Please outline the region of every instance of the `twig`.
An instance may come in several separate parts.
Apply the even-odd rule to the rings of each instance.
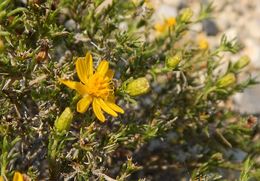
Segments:
[[[93,173],[93,174],[97,176],[102,177],[107,181],[118,181],[114,179],[100,172],[100,171],[95,170],[91,172]]]

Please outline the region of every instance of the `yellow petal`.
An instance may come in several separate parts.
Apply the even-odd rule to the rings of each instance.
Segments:
[[[87,78],[88,78],[93,75],[93,60],[92,55],[88,52],[85,57],[87,68]]]
[[[1,175],[0,177],[0,181],[4,181],[4,179]]]
[[[104,60],[100,62],[98,66],[97,71],[100,75],[105,76],[108,70],[109,66],[109,62]]]
[[[15,172],[13,177],[13,181],[23,181],[23,177],[21,173],[17,172]]]
[[[90,96],[86,96],[84,97],[80,100],[79,101],[77,104],[77,111],[81,113],[87,112],[86,111],[91,103],[92,101],[92,97]]]
[[[107,113],[115,117],[119,116],[118,115],[115,111],[110,108],[101,98],[97,98],[97,101],[101,108],[103,110]]]
[[[59,79],[59,83],[60,82],[68,87],[77,91],[78,93],[82,95],[86,94],[86,90],[85,90],[86,88],[82,83],[68,80],[65,80]]]
[[[109,68],[106,74],[106,75],[110,80],[113,79],[114,73],[114,71],[110,69]]]
[[[124,112],[124,110],[112,102],[108,101],[105,102],[106,104],[107,105],[112,109],[115,111],[123,114]]]
[[[95,97],[92,104],[93,106],[93,110],[97,118],[102,122],[106,121],[105,120],[105,118],[102,112],[100,105],[98,103],[96,98]]]
[[[85,85],[87,82],[87,66],[86,61],[84,57],[79,57],[76,61],[76,70],[79,78],[81,82],[83,82]]]
[[[86,57],[79,57],[76,61],[76,69],[78,76],[82,83],[86,84],[88,79],[92,74],[93,76],[93,61],[92,57],[90,53],[88,53],[87,52]]]

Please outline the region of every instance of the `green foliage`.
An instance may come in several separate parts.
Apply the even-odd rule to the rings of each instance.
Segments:
[[[253,162],[249,157],[244,163],[242,172],[241,172],[239,180],[241,181],[245,181],[250,180],[250,169],[251,171],[253,166]]]
[[[244,81],[238,81],[238,77],[245,72],[243,70],[250,61],[244,56],[235,62],[227,62],[228,66],[224,69],[222,59],[226,52],[236,54],[243,47],[235,40],[230,40],[223,34],[218,47],[201,49],[198,42],[192,39],[194,32],[190,31],[190,26],[210,17],[213,10],[212,3],[202,6],[198,16],[189,8],[180,11],[176,18],[176,24],[167,27],[165,32],[156,32],[152,9],[147,1],[141,0],[136,3],[129,0],[114,0],[110,3],[102,0],[46,0],[30,0],[25,4],[17,1],[3,0],[0,4],[0,72],[0,133],[1,149],[0,154],[1,175],[10,178],[13,171],[18,170],[35,180],[98,180],[151,180],[168,174],[177,179],[186,178],[197,180],[201,178],[211,180],[230,179],[225,173],[228,171],[241,174],[239,180],[259,179],[259,163],[252,162],[260,152],[259,144],[255,140],[260,131],[256,121],[247,115],[242,115],[222,105],[230,101],[230,96],[258,82],[249,75]],[[107,116],[107,121],[103,124],[97,120],[91,108],[84,114],[77,113],[76,108],[80,95],[57,82],[60,77],[78,81],[75,69],[75,60],[85,55],[88,50],[92,55],[95,66],[101,60],[108,60],[115,73],[114,81],[116,102],[125,110],[125,114],[116,118]],[[235,160],[237,149],[248,157],[244,162]]]
[[[13,140],[10,143],[9,140],[6,135],[5,137],[3,137],[1,144],[1,151],[0,162],[1,174],[2,176],[6,176],[7,172],[8,166],[10,166],[11,162],[16,159],[17,156],[18,158],[19,153],[15,147],[15,145],[21,140],[19,139],[21,138],[17,137]]]

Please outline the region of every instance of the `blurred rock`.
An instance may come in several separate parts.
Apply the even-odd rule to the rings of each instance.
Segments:
[[[260,94],[259,96],[260,90],[260,85],[256,85],[247,89],[242,93],[238,93],[233,96],[233,98],[235,105],[234,104],[234,109],[242,113],[253,114],[259,114],[260,112],[260,103],[259,105],[260,99]],[[260,74],[257,72],[253,72],[251,77],[255,77]],[[260,81],[260,77],[259,77],[255,80]]]
[[[187,3],[188,0],[163,0],[163,4],[169,5],[170,6],[177,7],[184,4],[188,4]],[[157,0],[158,3],[159,1],[162,5],[162,0]]]
[[[249,56],[251,59],[251,64],[252,64],[254,68],[260,68],[260,42],[252,38],[248,38],[244,40],[245,46],[245,51],[244,49],[245,54]]]
[[[218,34],[219,30],[216,24],[213,20],[205,20],[202,22],[203,28],[203,29],[206,33],[208,36],[214,36]]]
[[[260,91],[260,87],[259,85],[251,88],[246,89],[244,92],[245,93],[237,93],[234,97],[235,104],[234,106],[236,110],[242,113],[255,114],[256,114],[260,113],[260,103],[259,105],[260,100],[260,96],[259,95]]]
[[[65,26],[68,30],[72,31],[72,30],[76,29],[76,22],[72,19],[68,19],[70,20],[66,21]]]
[[[258,38],[259,40],[260,36],[259,30],[260,24],[260,19],[258,18],[257,18],[253,20],[248,22],[247,27],[246,25],[249,35],[255,38]]]
[[[21,0],[19,1],[23,3],[23,4],[27,4],[27,0]]]
[[[163,21],[165,18],[170,17],[175,17],[177,16],[177,12],[176,8],[171,6],[166,5],[162,5],[158,7],[155,13],[154,17],[157,21],[160,20],[158,21]]]

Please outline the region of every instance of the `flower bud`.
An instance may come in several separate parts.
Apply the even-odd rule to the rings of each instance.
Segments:
[[[44,51],[41,51],[37,54],[35,60],[36,58],[37,63],[40,63],[47,58],[47,52],[43,50]]]
[[[133,2],[135,6],[139,5],[140,1],[138,0],[132,0],[132,2]]]
[[[223,155],[220,153],[216,153],[212,155],[211,158],[216,161],[224,160],[223,159]]]
[[[182,22],[189,22],[191,18],[193,15],[193,11],[189,8],[185,8],[184,10],[183,8],[180,19]]]
[[[247,66],[250,62],[250,58],[247,56],[243,56],[233,65],[235,66],[233,66],[235,70],[238,70],[243,68]]]
[[[4,48],[4,44],[1,38],[0,41],[0,53],[3,52]]]
[[[143,77],[136,79],[131,81],[131,82],[127,84],[126,91],[130,96],[137,96],[145,94],[150,90],[150,86],[148,80],[144,77]]]
[[[169,68],[174,69],[177,67],[180,62],[182,58],[182,54],[183,53],[179,52],[174,55],[174,56],[167,58],[166,62],[166,66]]]
[[[68,107],[66,107],[64,111],[62,113],[58,119],[56,119],[55,124],[55,128],[60,132],[62,132],[64,130],[68,130],[70,127],[71,122],[73,118],[73,114],[70,108]]]
[[[0,21],[2,22],[3,19],[6,18],[7,13],[6,10],[1,9],[0,14]],[[1,181],[1,180],[0,179],[0,181]]]
[[[236,79],[235,75],[233,73],[229,73],[227,74],[221,78],[217,81],[217,86],[222,88],[225,87],[232,85],[234,82],[235,84]]]

